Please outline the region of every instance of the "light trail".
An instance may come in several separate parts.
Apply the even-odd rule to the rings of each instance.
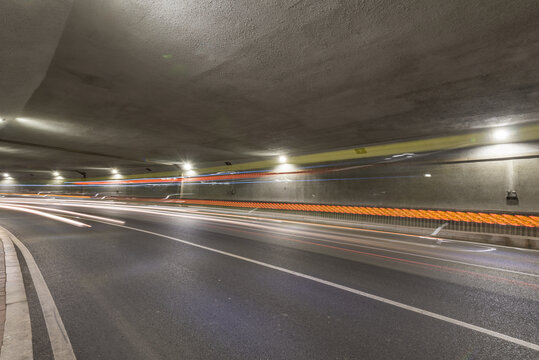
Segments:
[[[46,213],[45,212],[33,209],[21,207],[6,205],[0,205],[0,207],[8,210],[24,212],[29,213],[47,218],[79,227],[90,227],[92,226],[81,222],[54,215]]]
[[[209,221],[240,226],[246,226],[266,231],[276,231],[274,226],[256,223],[260,221],[296,224],[340,230],[352,230],[356,231],[405,236],[417,239],[423,236],[402,233],[327,224],[320,224],[291,220],[261,218],[252,216],[199,211],[195,214],[190,210],[171,208],[164,209],[158,206],[138,205],[119,205],[109,202],[102,204],[88,203],[91,201],[75,200],[66,200],[56,201],[52,199],[48,199],[47,205],[68,206],[107,210],[113,210],[126,211],[153,215]],[[324,236],[336,240],[347,241],[346,245],[367,248],[387,252],[462,265],[534,277],[539,277],[538,274],[529,273],[513,270],[437,257],[418,254],[402,251],[387,249],[383,247],[358,244],[358,240],[353,236],[346,236],[331,234],[324,234]],[[434,246],[420,243],[374,237],[361,234],[360,237],[378,241],[397,243],[430,248]],[[281,232],[297,237],[312,238],[312,233],[304,230],[280,228]],[[317,237],[316,240],[326,242],[332,242],[332,240]],[[444,238],[429,237],[429,239],[444,241]],[[222,219],[217,216],[233,217],[235,219]],[[36,201],[25,200],[24,203],[32,203],[36,205]],[[39,204],[43,205],[42,200],[38,200]],[[238,218],[244,221],[233,220]]]
[[[90,220],[102,221],[103,222],[118,224],[122,225],[125,224],[125,221],[109,218],[98,216],[77,212],[53,208],[35,206],[23,205],[17,205],[17,207],[33,209],[40,210],[45,210],[51,212],[55,212],[78,217],[86,218]]]
[[[411,260],[407,259],[361,251],[338,246],[316,243],[317,242],[303,240],[283,238],[277,235],[266,234],[266,236],[272,237],[278,240],[281,240],[323,247],[336,250],[353,253],[365,256],[376,257],[385,260],[393,261],[410,264],[427,267],[441,271],[452,272],[481,277],[491,280],[507,282],[529,287],[534,288],[539,288],[539,284],[530,283],[518,280],[481,273],[446,266]],[[256,235],[256,233],[248,230],[234,230],[237,231]],[[521,273],[519,274],[530,275],[526,273]],[[499,269],[491,268],[497,270]]]

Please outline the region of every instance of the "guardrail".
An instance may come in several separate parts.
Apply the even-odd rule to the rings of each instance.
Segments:
[[[351,205],[335,205],[292,203],[253,202],[245,201],[222,201],[212,200],[184,199],[180,203],[187,204],[223,207],[248,208],[256,208],[263,211],[294,213],[304,215],[308,214],[315,217],[401,226],[436,228],[445,224],[445,230],[515,235],[524,236],[539,237],[539,217],[535,214],[519,214],[504,212],[483,212],[467,211],[420,209],[387,208],[381,207],[367,207]]]
[[[338,219],[372,223],[426,228],[437,228],[446,224],[443,229],[448,230],[471,232],[501,234],[523,236],[539,237],[539,227],[522,226],[518,226],[506,224],[494,224],[462,221],[429,219],[421,218],[398,217],[369,215],[344,214],[330,213],[317,213],[315,216],[332,219]]]

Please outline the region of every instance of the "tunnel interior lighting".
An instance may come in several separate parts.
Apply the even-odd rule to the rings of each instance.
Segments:
[[[285,172],[291,172],[297,170],[297,167],[293,164],[284,163],[276,166],[277,167],[273,170],[276,172],[284,173]]]
[[[479,158],[505,157],[518,156],[524,156],[536,154],[539,150],[539,145],[534,144],[508,143],[501,144],[496,144],[485,146],[479,147],[474,149],[470,152],[472,157]]]
[[[280,155],[278,158],[279,163],[283,164],[287,163],[288,158],[287,157],[286,155]]]
[[[58,177],[60,176],[60,173],[57,171],[53,171],[53,176]]]
[[[494,130],[492,134],[493,139],[497,141],[504,141],[510,138],[511,133],[508,129],[504,128],[498,128]]]
[[[425,173],[427,174],[424,174],[424,178],[425,177],[429,178],[433,176],[429,173]]]
[[[182,169],[186,171],[191,171],[193,169],[193,165],[191,163],[187,162],[182,165]]]
[[[117,169],[116,168],[112,168],[114,169],[111,169],[111,173],[114,175],[117,175],[119,173]]]
[[[10,174],[8,173],[3,173],[4,178],[10,178]]]

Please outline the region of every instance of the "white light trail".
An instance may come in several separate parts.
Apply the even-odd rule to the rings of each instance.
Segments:
[[[90,227],[92,226],[81,222],[69,219],[59,216],[28,208],[20,207],[9,205],[0,205],[0,207],[8,210],[25,212],[40,216],[54,220],[66,223],[74,226],[81,227]]]
[[[26,208],[56,212],[68,215],[81,217],[93,220],[123,225],[125,224],[125,221],[109,218],[98,216],[82,213],[65,210],[59,209],[42,207],[25,205],[16,205],[22,208]]]

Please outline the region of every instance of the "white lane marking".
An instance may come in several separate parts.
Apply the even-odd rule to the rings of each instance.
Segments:
[[[90,225],[77,221],[69,219],[55,215],[49,214],[45,212],[23,207],[3,205],[0,205],[0,208],[8,209],[8,210],[25,212],[44,217],[54,220],[62,222],[79,227],[91,227]]]
[[[0,356],[0,360],[33,360],[32,333],[28,304],[21,271],[20,266],[14,246],[7,233],[0,227],[0,237],[3,245],[4,252],[1,256],[5,256],[6,284],[5,282],[6,304],[3,342],[1,346]]]
[[[436,319],[462,327],[482,333],[538,351],[539,351],[539,345],[516,338],[491,330],[435,313],[375,295],[325,280],[312,276],[270,264],[217,249],[194,243],[167,235],[161,234],[146,230],[123,225],[108,224],[110,225],[124,228],[176,241],[188,245],[213,252],[255,264],[316,282],[352,293],[364,297],[390,305]]]
[[[482,247],[485,249],[479,250],[460,249],[454,248],[443,248],[447,250],[465,252],[486,252],[497,251],[496,247],[509,248],[513,250],[525,250],[538,251],[533,249],[527,249],[514,247],[498,245],[487,245],[480,243],[469,241],[464,241],[452,239],[446,239],[437,237],[423,236],[417,236],[420,238],[431,240],[435,240],[437,245],[428,245],[432,247],[441,245],[444,243],[453,243],[462,244],[463,246],[467,246],[471,247],[473,246],[478,247]]]
[[[18,207],[49,211],[52,212],[56,212],[68,215],[80,217],[103,222],[107,222],[114,223],[122,225],[125,224],[125,221],[109,218],[98,216],[77,212],[47,207],[27,205],[17,205]]]
[[[4,229],[14,243],[19,249],[25,260],[33,282],[36,292],[38,296],[49,337],[54,357],[55,360],[76,360],[70,341],[55,303],[43,277],[33,257],[24,244],[8,231]],[[114,226],[122,226],[120,225],[115,225],[107,223]]]
[[[456,240],[451,240],[421,236],[416,237],[432,240],[437,240],[437,244],[425,244],[414,242],[401,240],[389,239],[378,237],[362,234],[359,235],[344,235],[346,237],[350,239],[354,239],[358,236],[361,238],[370,239],[376,240],[377,242],[382,241],[387,242],[398,243],[432,249],[439,248],[440,241],[441,242],[453,243],[452,242],[459,244],[462,243],[463,246],[474,247],[478,247],[483,249],[477,250],[465,249],[451,248],[445,247],[441,249],[446,250],[460,252],[486,252],[495,251],[496,248],[486,245],[473,242],[464,242]],[[329,231],[324,234],[336,234],[333,232],[329,232]]]
[[[464,244],[457,243],[458,245],[472,247],[481,248],[479,249],[462,249],[451,247],[452,248],[444,247],[444,249],[448,249],[453,251],[470,252],[488,252],[495,251],[497,250],[493,247],[487,245],[473,244],[464,245]],[[451,240],[445,240],[441,239],[437,241],[438,246],[439,245],[443,245],[444,243],[448,244],[455,243],[455,241]]]
[[[253,209],[248,212],[248,213],[252,213],[258,209],[259,208],[255,208]]]
[[[431,234],[431,236],[435,236],[445,227],[449,225],[449,223],[445,223],[443,224],[434,230]]]
[[[50,205],[82,207],[97,209],[128,211],[165,216],[192,218],[220,222],[224,222],[242,224],[246,224],[252,227],[269,227],[266,225],[256,224],[244,219],[242,221],[234,220],[217,219],[211,216],[219,216],[219,214],[204,215],[199,213],[191,214],[184,214],[189,212],[172,208],[168,208],[160,210],[157,206],[141,206],[154,209],[156,210],[149,210],[141,209],[140,206],[107,206],[91,204],[73,204],[55,203]],[[498,271],[511,273],[533,277],[539,277],[539,274],[528,273],[515,270],[506,269],[471,263],[429,256],[394,250],[391,250],[379,247],[370,247],[366,245],[355,244],[349,243],[352,245],[388,252],[395,253],[441,261]],[[361,234],[360,238],[371,239],[377,241],[391,242],[424,247],[433,248],[433,245],[422,244],[406,241],[387,239]],[[282,221],[274,219],[257,218],[255,219],[281,223]],[[438,240],[439,238],[428,237],[415,235],[406,235],[434,240]],[[454,240],[449,240],[452,242],[466,244],[470,247],[470,242]],[[301,224],[326,226],[322,224],[315,224],[299,222]],[[455,249],[446,249],[447,250],[455,251]],[[289,221],[295,224],[296,221]],[[357,228],[360,231],[365,230]],[[335,227],[330,225],[328,227]],[[494,249],[493,247],[488,247]]]

